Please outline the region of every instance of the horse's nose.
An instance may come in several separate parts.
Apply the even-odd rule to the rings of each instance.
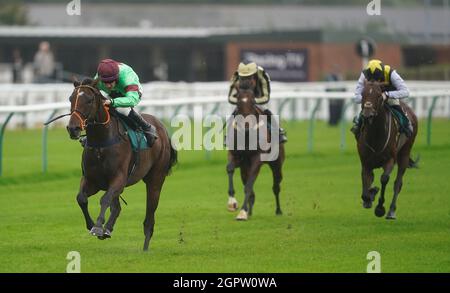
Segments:
[[[80,135],[81,129],[81,128],[77,126],[75,127],[71,127],[67,126],[66,128],[69,134],[71,139],[78,139]]]
[[[367,118],[373,118],[375,115],[375,113],[372,108],[364,108],[362,112],[362,114],[363,118],[369,119]]]

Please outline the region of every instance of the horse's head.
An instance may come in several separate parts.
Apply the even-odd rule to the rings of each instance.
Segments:
[[[239,82],[237,96],[237,104],[238,114],[245,116],[252,115],[258,115],[257,111],[256,106],[254,90],[256,85],[255,80],[253,76],[247,77],[240,77]]]
[[[362,115],[363,119],[369,121],[367,122],[372,123],[373,119],[377,116],[384,103],[382,96],[383,91],[382,87],[382,83],[369,81],[365,81],[363,90],[362,95],[362,101],[361,105],[362,111]]]
[[[234,127],[241,130],[247,131],[250,129],[257,129],[258,123],[259,115],[263,114],[261,109],[259,109],[256,103],[254,90],[251,86],[251,82],[246,80],[243,84],[241,81],[239,84],[237,95],[237,112],[236,110],[237,117],[235,118],[241,117],[245,119],[234,119]]]
[[[74,89],[69,99],[71,103],[71,114],[67,129],[71,139],[78,139],[82,130],[84,130],[89,123],[95,120],[95,118],[99,109],[103,104],[104,97],[96,87],[98,80],[86,79],[81,82],[77,81],[74,82]]]

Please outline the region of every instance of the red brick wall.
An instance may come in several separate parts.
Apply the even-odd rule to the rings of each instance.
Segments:
[[[436,63],[439,64],[450,64],[450,46],[448,45],[436,45],[434,47],[436,54]]]

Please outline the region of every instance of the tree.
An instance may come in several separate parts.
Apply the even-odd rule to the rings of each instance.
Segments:
[[[0,24],[5,25],[23,25],[27,24],[27,13],[25,8],[22,4],[21,1],[16,0],[12,1],[8,1],[8,3],[0,5]]]

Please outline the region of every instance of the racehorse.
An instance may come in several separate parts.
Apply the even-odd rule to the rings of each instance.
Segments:
[[[228,210],[232,212],[238,210],[238,203],[234,196],[235,192],[233,182],[233,177],[235,169],[239,166],[241,178],[244,186],[245,197],[240,211],[235,220],[246,221],[252,214],[253,206],[255,201],[254,184],[261,168],[264,163],[268,163],[271,169],[273,176],[273,185],[272,189],[276,200],[276,214],[281,215],[282,213],[279,200],[280,186],[282,179],[282,167],[285,157],[283,144],[279,144],[279,150],[277,158],[271,161],[265,161],[261,160],[261,155],[266,152],[259,147],[255,148],[249,148],[249,130],[254,130],[258,129],[258,134],[262,134],[266,136],[267,141],[271,141],[271,134],[267,126],[262,118],[264,115],[263,111],[255,102],[254,90],[242,83],[241,82],[237,96],[237,107],[234,113],[245,118],[252,116],[256,118],[253,122],[253,126],[246,122],[244,127],[234,120],[232,128],[230,128],[228,137],[237,137],[239,132],[243,131],[246,141],[244,149],[238,149],[235,143],[228,153],[228,163],[226,169],[228,174],[229,182],[228,195],[229,193]]]
[[[136,155],[138,159],[134,160],[131,145],[123,126],[115,115],[111,115],[109,109],[102,103],[105,99],[96,87],[97,80],[86,79],[82,83],[74,81],[74,89],[70,97],[71,107],[70,118],[67,128],[71,139],[79,139],[82,130],[86,129],[87,145],[84,149],[82,156],[82,165],[83,173],[77,197],[77,201],[83,213],[86,222],[86,226],[90,233],[100,239],[110,238],[115,223],[120,213],[121,209],[119,198],[125,187],[135,184],[142,179],[146,185],[147,198],[145,219],[143,223],[145,239],[143,249],[148,250],[150,240],[153,233],[155,221],[155,212],[157,208],[162,187],[166,177],[177,160],[177,152],[172,148],[170,139],[164,125],[156,118],[150,115],[142,115],[145,119],[155,126],[159,137],[151,148],[139,151]],[[101,209],[95,225],[88,211],[88,198],[101,190],[106,192],[100,200]],[[110,216],[105,225],[105,212],[110,207]]]
[[[382,96],[383,88],[382,84],[375,82],[366,82],[364,88],[362,95],[362,114],[363,121],[361,133],[357,140],[357,146],[362,168],[362,196],[364,208],[371,208],[372,204],[379,189],[378,187],[371,187],[374,179],[373,169],[383,167],[383,172],[381,179],[381,194],[374,214],[378,217],[384,216],[386,212],[384,207],[385,195],[385,189],[395,164],[399,165],[396,179],[394,185],[394,196],[388,213],[385,219],[396,219],[396,203],[403,184],[403,177],[407,168],[417,167],[417,162],[411,159],[410,155],[418,130],[418,123],[417,118],[412,109],[402,102],[401,107],[406,110],[413,126],[413,132],[412,136],[408,138],[403,134],[399,133],[400,126],[398,121],[393,117],[394,115],[385,101]]]

